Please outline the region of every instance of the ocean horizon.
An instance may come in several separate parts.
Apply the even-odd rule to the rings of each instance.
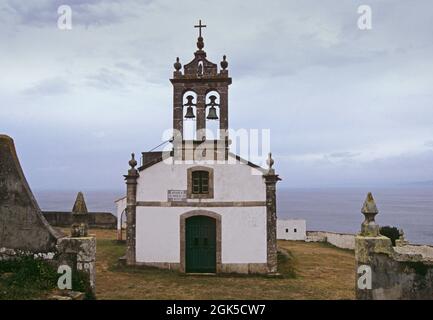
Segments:
[[[346,187],[312,188],[277,188],[277,215],[279,219],[305,219],[307,224],[307,230],[315,230],[346,233],[356,233],[360,231],[360,226],[364,218],[360,211],[366,196],[367,192],[371,191],[376,201],[379,213],[376,217],[377,223],[381,226],[395,226],[404,230],[406,238],[412,243],[433,245],[433,186],[380,187],[374,188]],[[71,211],[78,191],[40,190],[34,192],[41,209],[45,211]],[[101,211],[115,213],[115,200],[123,196],[123,191],[92,190],[84,192],[86,202],[89,211]]]

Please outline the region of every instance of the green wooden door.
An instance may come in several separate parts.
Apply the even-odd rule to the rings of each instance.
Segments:
[[[185,237],[186,241],[185,245],[186,251],[186,272],[195,273],[216,273],[216,223],[215,219],[205,216],[194,216],[186,219]]]

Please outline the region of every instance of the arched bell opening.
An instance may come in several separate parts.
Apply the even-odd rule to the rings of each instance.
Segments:
[[[197,95],[194,91],[188,90],[183,95],[183,140],[192,140],[196,139],[197,115]]]
[[[218,92],[214,90],[207,92],[205,100],[206,104],[206,136],[208,140],[220,139],[220,96]]]
[[[197,76],[202,77],[204,73],[204,66],[203,61],[199,61],[197,67]]]

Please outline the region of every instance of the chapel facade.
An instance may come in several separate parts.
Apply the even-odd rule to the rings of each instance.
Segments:
[[[201,30],[204,26],[200,20],[197,47],[192,61],[182,67],[178,57],[175,62],[173,76],[170,80],[173,86],[173,137],[170,141],[171,149],[167,151],[142,152],[141,164],[138,168],[133,154],[129,162],[130,168],[125,178],[127,187],[126,200],[126,243],[126,264],[131,265],[144,265],[177,270],[184,273],[277,273],[276,216],[276,184],[280,179],[273,169],[273,160],[269,154],[268,168],[264,169],[230,152],[228,90],[232,80],[229,74],[226,56],[224,55],[219,67],[207,59]],[[217,135],[210,135],[207,129],[209,123],[217,124]],[[185,127],[193,123],[193,133],[191,138],[186,137]]]

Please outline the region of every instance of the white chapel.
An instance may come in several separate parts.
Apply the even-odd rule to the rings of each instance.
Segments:
[[[273,160],[269,154],[268,168],[264,169],[230,152],[228,88],[232,81],[227,70],[228,64],[224,55],[219,67],[207,59],[201,30],[204,26],[200,20],[197,47],[192,61],[182,67],[178,57],[175,62],[173,76],[170,80],[173,86],[173,135],[169,151],[142,152],[142,165],[138,167],[133,153],[129,162],[130,168],[125,178],[127,188],[126,197],[119,202],[126,206],[126,240],[127,246],[125,258],[128,265],[140,265],[171,269],[184,273],[277,273],[276,216],[276,184],[280,179],[273,169]],[[208,136],[206,128],[216,124],[219,133],[215,136]],[[194,123],[194,135],[186,138],[185,127]]]

